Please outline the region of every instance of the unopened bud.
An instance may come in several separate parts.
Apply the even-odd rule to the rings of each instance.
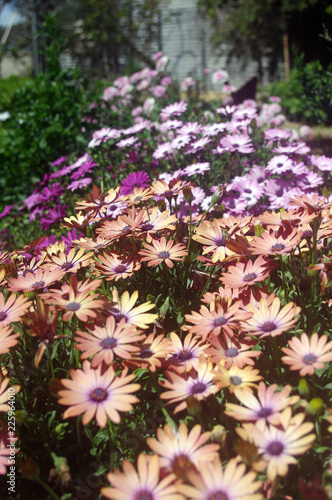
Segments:
[[[193,196],[192,189],[190,186],[185,186],[183,189],[183,195],[185,200],[190,204],[191,204],[194,198]]]
[[[221,184],[219,184],[216,189],[212,196],[211,205],[212,206],[216,204],[220,204],[223,199],[225,190],[224,186]]]
[[[314,416],[318,416],[323,414],[325,409],[325,406],[323,400],[320,398],[313,398],[309,403],[307,409],[306,408],[307,413],[308,413]]]
[[[306,379],[305,378],[301,378],[298,386],[299,394],[303,397],[305,397],[309,395],[310,393],[310,386]]]

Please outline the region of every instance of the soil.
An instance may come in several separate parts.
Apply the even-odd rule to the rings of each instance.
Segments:
[[[314,138],[309,138],[305,140],[306,143],[311,149],[312,154],[321,155],[323,155],[327,157],[332,157],[332,138],[324,137],[312,137]]]

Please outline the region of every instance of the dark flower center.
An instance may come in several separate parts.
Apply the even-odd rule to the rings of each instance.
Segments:
[[[123,264],[118,265],[115,269],[115,272],[119,274],[121,274],[125,272],[126,272],[127,268],[127,266]]]
[[[2,321],[7,317],[7,313],[3,311],[1,311],[0,314],[0,321]]]
[[[126,231],[130,230],[130,227],[131,226],[127,225],[123,227],[121,231],[123,233],[128,232]]]
[[[313,235],[313,231],[311,230],[306,230],[304,231],[303,232],[303,238],[311,238]]]
[[[219,239],[215,240],[215,245],[218,247],[225,247],[226,245],[226,243],[224,239]]]
[[[308,354],[303,357],[303,361],[308,365],[312,365],[313,364],[317,361],[317,357],[313,354]]]
[[[105,349],[112,349],[117,343],[116,339],[108,337],[108,338],[103,339],[101,342],[101,346]]]
[[[92,391],[90,396],[92,400],[96,402],[100,402],[104,401],[107,397],[108,394],[106,390],[102,388],[97,388],[93,390]]]
[[[267,321],[268,322],[264,322],[259,328],[265,332],[269,332],[273,331],[276,327],[276,326],[273,322]]]
[[[71,262],[66,262],[61,265],[61,269],[69,270],[70,269],[74,266],[73,265]]]
[[[79,303],[74,302],[67,304],[67,309],[73,312],[78,310],[81,307]]]
[[[249,273],[244,276],[243,281],[248,282],[255,280],[257,277],[258,276],[254,273]]]
[[[114,317],[116,322],[118,323],[122,320],[121,319],[125,318],[127,322],[128,317],[123,314],[123,313],[119,311],[118,312],[114,311],[116,312],[112,312],[112,314]]]
[[[154,229],[154,226],[152,224],[148,223],[143,223],[141,226],[141,230],[144,231],[149,231]]]
[[[152,494],[149,491],[143,490],[137,493],[134,500],[154,500],[154,498]]]
[[[134,201],[142,201],[140,200],[144,197],[140,196],[136,196],[134,199]]]
[[[276,456],[281,455],[284,449],[284,445],[280,442],[279,441],[275,441],[275,442],[270,443],[268,447],[267,448],[267,452],[271,455]]]
[[[191,352],[186,350],[183,350],[178,353],[178,358],[183,361],[186,360],[191,359],[193,356]]]
[[[39,282],[35,282],[32,286],[33,289],[44,288],[45,288],[46,284],[44,281],[37,281]]]
[[[277,243],[271,247],[271,250],[274,252],[280,251],[284,249],[285,247],[286,246],[281,243]]]
[[[192,385],[191,389],[191,393],[192,395],[204,392],[206,389],[206,384],[205,384],[201,382],[196,382]]]
[[[165,251],[161,251],[158,255],[158,257],[162,259],[165,259],[169,258],[170,254],[169,252]]]
[[[227,319],[223,317],[219,317],[214,320],[214,325],[216,326],[220,326],[224,325],[227,321]]]
[[[140,353],[140,357],[143,358],[151,358],[149,357],[153,356],[153,352],[148,348],[144,348],[146,349],[142,349]]]
[[[248,188],[244,190],[245,193],[250,194],[252,193],[252,190]]]
[[[193,466],[188,456],[183,454],[179,454],[181,455],[176,455],[172,461],[172,471],[178,476],[183,476],[188,470],[192,469]]]
[[[236,348],[232,347],[233,348],[228,348],[225,352],[225,353],[227,357],[231,357],[232,358],[237,356],[238,354],[238,350]]]
[[[235,376],[230,377],[230,383],[233,385],[241,385],[242,381],[241,377],[235,375]]]
[[[264,418],[268,417],[269,416],[273,413],[272,410],[273,409],[267,408],[263,408],[263,406],[257,414],[259,417]]]
[[[219,491],[214,492],[206,499],[209,500],[229,500],[229,498],[227,494],[223,491],[219,490]]]

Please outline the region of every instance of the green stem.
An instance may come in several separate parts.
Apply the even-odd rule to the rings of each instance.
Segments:
[[[15,349],[11,351],[13,363],[15,370],[16,375],[20,383],[23,392],[25,403],[28,404],[28,397],[24,379],[22,376],[20,365]]]
[[[272,337],[272,341],[273,355],[274,356],[278,374],[279,382],[281,382],[282,378],[281,368],[280,361],[276,339],[275,337]]]

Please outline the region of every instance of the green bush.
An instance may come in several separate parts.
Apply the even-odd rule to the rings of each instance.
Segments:
[[[4,79],[0,79],[0,112],[8,111],[11,106],[11,102],[14,94],[17,89],[30,80],[30,79],[14,75]]]
[[[328,125],[332,125],[332,64],[326,70],[319,61],[313,61],[304,65],[303,55],[296,60],[295,68],[291,73],[289,82],[282,81],[274,83],[269,86],[269,93],[280,97],[283,110],[288,119],[298,121],[305,122],[314,125],[321,124]]]

